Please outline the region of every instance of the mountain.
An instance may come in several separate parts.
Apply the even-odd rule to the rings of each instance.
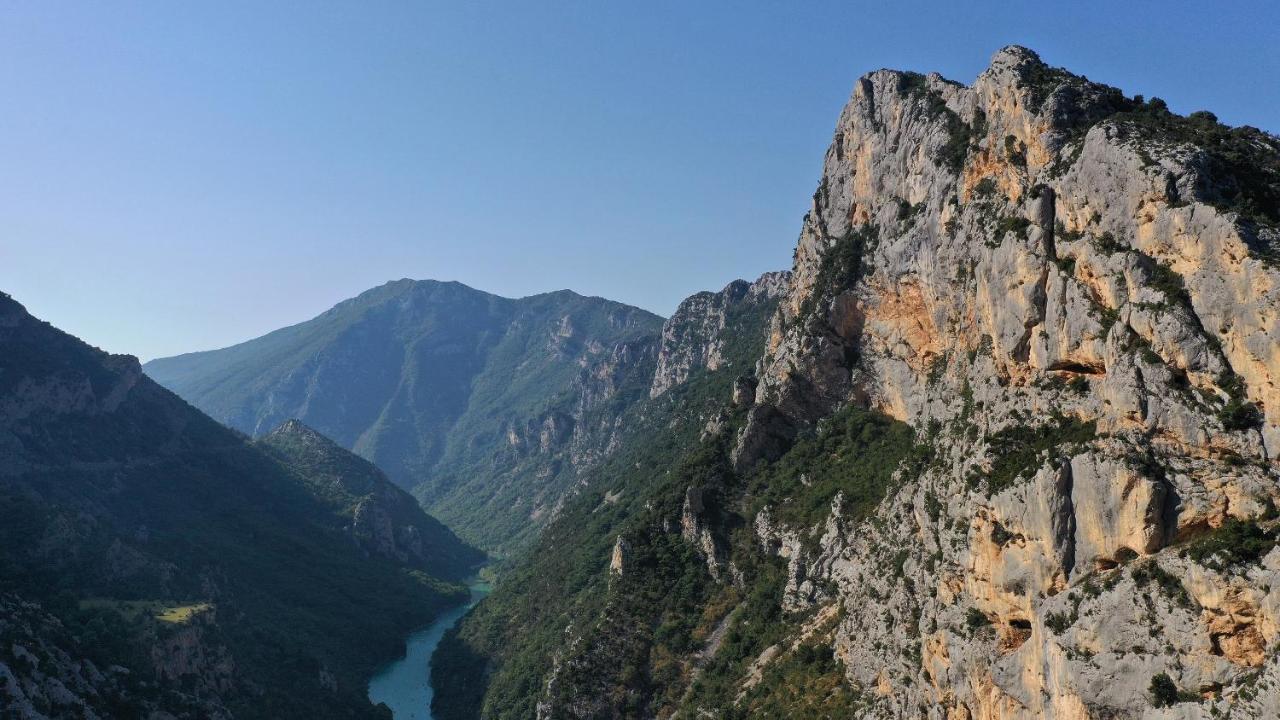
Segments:
[[[755,281],[736,280],[718,292],[700,292],[684,300],[664,326],[649,396],[655,398],[686,381],[699,370],[717,371],[724,366],[747,376],[752,372],[755,359],[752,350],[767,330],[769,314],[788,287],[789,274],[785,272],[771,272],[763,275]]]
[[[486,559],[482,552],[464,544],[444,525],[424,512],[415,498],[392,483],[376,466],[346,450],[298,420],[288,420],[253,444],[282,461],[331,512],[331,529],[345,533],[369,556],[375,556],[420,569],[436,577],[458,580],[467,578]]]
[[[742,396],[753,383],[754,368],[769,339],[769,323],[788,284],[788,273],[768,273],[754,283],[736,281],[718,293],[699,293],[684,301],[664,326],[659,356],[665,358],[649,386],[657,390],[630,409],[618,447],[589,477],[591,481],[567,499],[561,517],[550,523],[529,551],[504,573],[491,601],[482,602],[463,623],[462,631],[446,637],[433,659],[434,713],[438,717],[534,718],[541,700],[541,691],[561,662],[566,630],[607,617],[608,603],[621,592],[638,600],[685,610],[687,594],[713,585],[719,566],[704,561],[694,548],[710,547],[708,558],[717,558],[718,542],[696,518],[684,523],[679,510],[687,495],[683,456],[702,454],[701,445],[724,435],[746,407],[725,407],[725,398]],[[652,513],[675,513],[663,526],[670,540],[654,551],[619,535],[639,517]],[[651,570],[643,582],[624,589],[608,580],[614,573],[637,564]],[[618,658],[647,650],[624,636],[618,644],[603,651]],[[595,695],[596,688],[574,687],[582,705],[608,697]],[[649,622],[649,618],[609,617],[610,622]],[[583,665],[582,672],[609,671],[601,664]],[[694,494],[698,504],[712,499]]]
[[[861,77],[839,118],[783,295],[763,341],[736,361],[756,368],[741,379],[705,364],[673,391],[657,381],[619,451],[591,473],[501,585],[446,637],[433,665],[437,718],[1147,718],[1274,717],[1280,709],[1280,471],[1279,316],[1280,139],[1252,128],[1226,128],[1209,111],[1175,116],[1160,99],[1132,96],[1046,64],[1032,51],[1009,46],[967,87],[935,75],[882,70]],[[714,303],[700,302],[683,327],[755,331],[753,317],[722,321]],[[680,378],[684,359],[707,358],[704,337],[664,351],[665,378]],[[663,335],[681,345],[679,328]]]
[[[30,316],[18,302],[0,293],[0,571],[0,707],[6,717],[348,718],[383,717],[365,698],[365,683],[375,667],[402,649],[403,635],[467,596],[464,587],[454,582],[477,557],[363,462],[293,422],[256,444],[210,419],[146,377],[134,357],[106,354]]]
[[[470,542],[492,549],[516,547],[550,517],[580,470],[597,462],[615,439],[617,418],[649,389],[662,319],[637,308],[563,291],[518,299],[501,298],[456,283],[399,280],[360,294],[311,320],[229,348],[155,360],[144,366],[148,375],[221,422],[256,437],[294,417],[384,469],[396,484],[413,492],[432,512]]]

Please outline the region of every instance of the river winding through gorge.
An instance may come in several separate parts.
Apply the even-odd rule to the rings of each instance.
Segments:
[[[431,704],[434,693],[430,680],[431,658],[444,634],[490,591],[490,584],[478,580],[469,585],[471,595],[468,602],[446,612],[425,628],[415,631],[406,638],[406,656],[388,664],[375,673],[368,685],[368,696],[373,704],[383,703],[391,710],[394,720],[432,720]]]

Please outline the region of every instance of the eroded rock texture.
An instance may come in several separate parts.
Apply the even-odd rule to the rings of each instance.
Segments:
[[[751,418],[737,443],[740,469],[776,457],[784,448],[765,440],[813,422],[845,403],[861,404],[928,431],[937,456],[920,474],[906,474],[870,522],[849,523],[833,512],[812,552],[792,554],[787,601],[795,611],[834,604],[844,610],[833,642],[851,683],[877,699],[867,712],[880,717],[1019,718],[1275,716],[1280,553],[1271,548],[1280,434],[1277,268],[1267,258],[1268,216],[1222,201],[1235,179],[1190,135],[1151,122],[1162,111],[1043,64],[1033,52],[1011,46],[999,52],[970,88],[933,76],[879,70],[860,79],[842,116],[799,241],[791,286],[774,323]],[[1277,140],[1257,132],[1249,141],[1259,165],[1275,166]],[[1166,707],[1151,688],[1159,674],[1167,675],[1184,699]],[[1263,538],[1247,562],[1228,561],[1248,537]],[[1007,477],[1011,452],[1035,450]]]
[[[717,293],[700,292],[684,300],[673,315],[664,323],[656,370],[650,390],[650,397],[659,396],[688,379],[690,373],[698,369],[718,370],[729,362],[725,346],[744,334],[735,319],[753,315],[756,308],[771,303],[787,293],[790,274],[785,272],[771,272],[763,275],[754,282],[736,280]],[[741,368],[740,372],[749,373],[753,368]]]

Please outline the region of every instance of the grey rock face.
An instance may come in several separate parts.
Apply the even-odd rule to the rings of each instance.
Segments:
[[[731,402],[734,407],[749,407],[754,401],[755,393],[758,383],[754,377],[746,376],[741,376],[735,380]]]
[[[735,327],[734,318],[751,312],[753,308],[775,301],[788,293],[790,272],[769,272],[752,282],[736,280],[717,293],[704,292],[693,295],[682,302],[670,319],[664,323],[657,364],[650,390],[650,397],[657,397],[685,381],[695,369],[717,370],[726,363],[725,345],[737,331],[728,334],[725,329]],[[752,368],[742,368],[743,373]]]
[[[1243,142],[1260,177],[1280,177],[1280,140],[1218,127],[1204,117],[1184,119],[1043,63],[1027,49],[1010,47],[969,88],[936,76],[880,70],[860,79],[839,120],[763,357],[721,414],[698,418],[704,443],[732,442],[732,472],[700,475],[665,480],[681,467],[653,467],[661,481],[641,516],[660,548],[676,534],[704,561],[715,599],[674,619],[662,602],[624,614],[628,599],[643,596],[643,567],[610,582],[611,599],[597,612],[575,597],[547,614],[571,616],[540,697],[539,717],[716,717],[740,714],[945,720],[1275,717],[1280,709],[1280,517],[1280,476],[1276,463],[1276,270],[1266,215],[1227,201],[1228,189],[1247,195],[1215,142]],[[653,395],[670,396],[713,355],[720,311],[714,295],[695,296],[666,327]],[[835,413],[851,405],[869,408],[914,427],[916,447],[879,451],[870,419],[898,434],[905,429],[873,413]],[[674,620],[698,622],[700,638],[676,651],[649,628]],[[718,604],[741,589],[770,598],[729,611]],[[509,674],[486,700],[500,705],[525,678]],[[720,541],[748,574],[720,564]],[[786,563],[780,596],[774,566],[752,552]],[[726,626],[734,639],[756,637],[755,646],[715,640]],[[716,527],[707,508],[733,518]],[[864,476],[893,473],[886,487]]]
[[[628,557],[630,551],[628,542],[620,534],[615,542],[611,557],[610,566],[610,571],[611,575],[621,575],[625,573]]]
[[[1280,550],[1243,570],[1222,572],[1184,556],[1185,547],[1230,522],[1271,527],[1270,510],[1280,499],[1280,397],[1276,397],[1280,366],[1280,271],[1253,250],[1255,229],[1215,203],[1203,151],[1176,137],[1146,134],[1120,111],[1136,106],[1116,91],[1046,66],[1025,48],[1005,48],[969,88],[932,76],[878,70],[859,80],[837,126],[818,191],[802,227],[791,284],[776,317],[750,415],[733,456],[740,471],[782,454],[794,432],[852,402],[932,431],[937,458],[922,474],[898,477],[899,487],[870,523],[852,524],[832,513],[816,553],[805,554],[788,530],[759,515],[755,529],[762,548],[789,558],[788,610],[843,607],[835,648],[852,684],[876,699],[866,716],[950,718],[1254,717],[1276,714]],[[1002,489],[985,485],[997,452],[990,439],[1005,430],[1052,424],[1053,417],[1097,429],[1088,439],[1059,446]],[[1204,701],[1157,710],[1147,689],[1159,672]],[[1236,415],[1248,402],[1257,405],[1257,422]],[[887,570],[899,549],[900,579]]]
[[[39,605],[11,594],[2,594],[0,598],[0,632],[6,640],[0,647],[0,708],[6,718],[33,720],[73,717],[95,720],[112,718],[121,705],[131,705],[153,717],[176,717],[168,713],[195,713],[213,720],[228,720],[232,715],[214,699],[176,692],[153,698],[130,681],[131,671],[118,665],[102,668],[81,654],[78,642],[58,620]],[[205,678],[227,670],[227,666],[212,669],[205,663],[191,663],[185,668],[192,685],[203,684]],[[163,651],[157,643],[157,661],[167,661],[180,652],[179,643],[165,642]],[[174,666],[158,663],[156,670],[162,676]]]
[[[701,489],[697,487],[687,488],[681,516],[681,534],[685,541],[693,545],[706,562],[708,572],[713,579],[719,580],[723,577],[725,564],[724,549],[704,518],[705,508]]]

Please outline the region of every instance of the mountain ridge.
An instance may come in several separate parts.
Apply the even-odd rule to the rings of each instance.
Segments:
[[[631,403],[634,382],[649,374],[650,355],[662,322],[657,315],[619,303],[562,290],[509,300],[452,282],[398,280],[381,285],[343,302],[312,319],[226,349],[151,361],[144,370],[219,420],[253,436],[295,416],[382,467],[397,484],[414,492],[432,512],[465,536],[492,549],[517,546],[555,506],[579,467],[590,464],[609,443],[613,431],[599,408],[608,403]],[[539,484],[511,485],[514,474],[542,477]]]
[[[1265,717],[1280,708],[1280,563],[1276,450],[1280,274],[1273,249],[1280,231],[1280,140],[1254,129],[1224,127],[1208,112],[1176,117],[1161,100],[1133,96],[1047,65],[1031,50],[1011,45],[968,87],[935,75],[883,70],[861,76],[839,118],[799,240],[789,281],[749,381],[720,396],[721,413],[694,442],[657,433],[631,452],[642,463],[624,479],[595,474],[511,576],[443,641],[434,671],[443,683],[434,704],[440,718],[822,717],[937,718]],[[596,518],[621,484],[625,506],[607,523]],[[485,677],[479,688],[446,684],[456,672]]]
[[[5,612],[0,619],[0,704],[20,717],[71,716],[214,718],[243,717],[380,717],[364,695],[364,684],[375,666],[396,654],[405,633],[466,596],[463,586],[445,579],[466,572],[454,558],[474,553],[446,534],[433,546],[441,557],[401,558],[363,551],[346,531],[342,514],[314,493],[308,468],[288,464],[209,418],[144,375],[133,356],[109,355],[33,317],[8,295],[0,294],[0,570]],[[425,516],[412,500],[400,506],[424,524]],[[347,451],[336,450],[327,460],[342,460]]]
[[[471,290],[503,300],[515,302],[553,296],[568,296],[590,300],[598,300],[633,307],[651,314],[656,318],[663,319],[661,315],[652,311],[598,295],[585,295],[570,288],[546,291],[513,297],[477,289],[456,280],[440,280],[429,278],[414,278],[404,277],[382,283],[336,303],[319,315],[333,311],[349,303],[355,303],[363,297],[392,286],[401,287],[422,283],[431,285],[454,286]],[[292,329],[317,319],[318,315],[308,320],[304,320],[272,330],[256,337],[236,342],[222,347],[190,351],[157,357],[142,362],[143,366],[159,361],[167,361],[230,350],[261,339],[271,334]]]
[[[373,464],[344,449],[328,438],[296,419],[290,419],[252,443],[267,450],[297,472],[302,481],[312,486],[316,495],[333,508],[342,522],[340,529],[367,553],[420,569],[445,580],[460,581],[468,579],[486,559],[483,553],[467,546],[444,525],[423,511],[415,498],[395,485]]]

